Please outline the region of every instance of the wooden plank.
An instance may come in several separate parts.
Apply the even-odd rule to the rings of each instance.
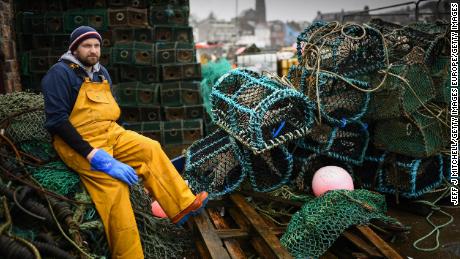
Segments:
[[[221,240],[218,235],[215,231],[209,218],[206,213],[201,213],[192,218],[195,224],[197,231],[198,231],[211,258],[215,258],[230,259],[230,257],[227,251],[224,247]]]
[[[250,236],[250,243],[251,245],[258,254],[260,258],[265,258],[269,259],[276,258],[270,251],[269,253],[269,248],[260,237],[254,236]],[[238,211],[234,208],[230,208],[228,211],[231,216],[241,229],[247,231],[250,229],[250,224],[246,217],[243,216],[240,211]]]
[[[240,229],[217,229],[216,232],[219,236],[220,238],[225,240],[228,239],[247,239],[249,238],[249,234],[247,231]]]
[[[345,231],[345,232],[341,234],[348,240],[352,243],[362,251],[366,253],[370,256],[374,258],[383,258],[383,255],[377,251],[376,251],[374,247],[372,247],[363,240],[358,236],[348,231]]]
[[[228,238],[230,239],[224,239],[223,242],[229,254],[232,259],[243,259],[247,258],[247,257],[244,252],[241,248],[238,242],[238,241],[233,238]],[[214,224],[217,230],[226,230],[230,228],[230,226],[224,220],[216,210],[212,209],[207,209],[209,216]],[[245,236],[247,236],[247,232],[246,231],[236,230],[241,232],[239,234],[244,231]],[[222,238],[222,236],[218,233],[219,237]]]
[[[205,247],[203,243],[199,240],[195,240],[195,245],[199,253],[200,258],[207,259],[212,259],[210,255],[208,250]]]
[[[402,259],[403,257],[399,254],[390,246],[382,239],[371,229],[367,226],[361,225],[356,226],[356,227],[372,244],[376,246],[379,251],[387,258],[396,259]]]
[[[324,254],[319,257],[319,259],[338,259],[338,257],[330,252],[331,251],[326,251]]]
[[[373,257],[369,257],[367,254],[361,253],[352,253],[352,257],[356,259],[369,259]]]
[[[267,244],[270,250],[276,257],[281,258],[292,258],[288,251],[282,246],[279,240],[264,221],[262,217],[248,204],[242,195],[238,194],[233,194],[229,197],[235,204],[235,205],[246,217],[251,224],[251,228],[253,228],[257,234],[261,237],[265,244]]]

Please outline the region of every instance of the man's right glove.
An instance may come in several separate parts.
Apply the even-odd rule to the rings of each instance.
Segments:
[[[130,185],[134,184],[138,182],[138,177],[135,171],[132,167],[117,160],[112,157],[112,156],[102,149],[98,149],[94,154],[90,161],[91,166],[92,170],[102,171],[102,172],[106,173],[111,176]]]

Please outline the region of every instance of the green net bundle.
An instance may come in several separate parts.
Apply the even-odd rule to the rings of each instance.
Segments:
[[[369,25],[378,30],[385,36],[385,42],[388,49],[388,54],[390,63],[396,62],[400,60],[410,52],[411,52],[414,47],[418,47],[425,50],[429,48],[431,44],[433,44],[437,34],[434,34],[419,30],[416,29],[412,26],[403,26],[389,22],[384,21],[380,19],[372,19],[369,23]]]
[[[15,92],[8,94],[0,95],[0,121],[3,121],[4,125],[0,125],[0,127],[5,128],[7,136],[17,143],[23,141],[32,139],[37,140],[50,140],[50,137],[48,133],[44,128],[45,115],[44,110],[44,100],[42,94],[37,94],[25,92]]]
[[[313,122],[313,106],[311,101],[305,96],[289,86],[267,77],[248,70],[240,69],[235,69],[221,77],[212,90],[211,97],[213,120],[233,137],[255,153],[260,153],[285,143],[289,141],[306,135]]]
[[[56,161],[44,165],[30,170],[32,175],[44,188],[66,196],[75,193],[75,192],[80,184],[80,179],[78,175],[67,167],[62,161]]]
[[[32,93],[26,92],[15,92],[11,93],[5,94],[0,94],[0,121],[10,116],[23,112],[30,110],[37,109],[44,109],[44,100],[43,95],[39,94]]]
[[[201,94],[206,111],[210,115],[212,114],[211,110],[211,106],[210,97],[212,90],[212,88],[219,78],[223,75],[228,72],[232,69],[231,64],[226,59],[222,58],[214,62],[209,62],[206,64],[202,65],[202,80],[200,84]]]
[[[354,225],[363,224],[367,224],[372,219],[380,219],[386,221],[392,221],[390,217],[385,216],[386,210],[385,196],[365,190],[356,190],[352,191],[344,190],[338,190],[336,191],[330,191],[321,196],[306,202],[302,207],[300,211],[296,212],[289,223],[287,230],[283,235],[280,240],[283,246],[287,248],[293,257],[298,258],[319,258],[347,228]]]

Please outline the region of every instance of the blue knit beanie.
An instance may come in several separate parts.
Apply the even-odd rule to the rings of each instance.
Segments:
[[[91,38],[95,38],[99,40],[100,44],[102,44],[102,38],[100,34],[93,28],[88,26],[81,26],[77,28],[70,34],[70,41],[69,50],[72,52],[77,49],[80,43],[87,39]]]

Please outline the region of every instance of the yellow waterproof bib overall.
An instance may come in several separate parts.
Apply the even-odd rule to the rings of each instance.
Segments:
[[[161,148],[158,142],[129,130],[125,130],[115,122],[120,117],[120,109],[112,95],[109,84],[106,79],[102,83],[89,81],[87,77],[80,88],[76,102],[69,118],[71,123],[86,141],[90,143],[92,147],[104,149],[116,159],[133,167],[142,179],[145,187],[159,203],[170,219],[186,208],[196,199]],[[143,258],[143,253],[133,211],[130,202],[128,185],[102,172],[91,170],[89,162],[65,143],[60,137],[54,136],[53,146],[63,161],[80,175],[81,180],[89,193],[102,220],[110,249],[112,254],[112,258]]]

